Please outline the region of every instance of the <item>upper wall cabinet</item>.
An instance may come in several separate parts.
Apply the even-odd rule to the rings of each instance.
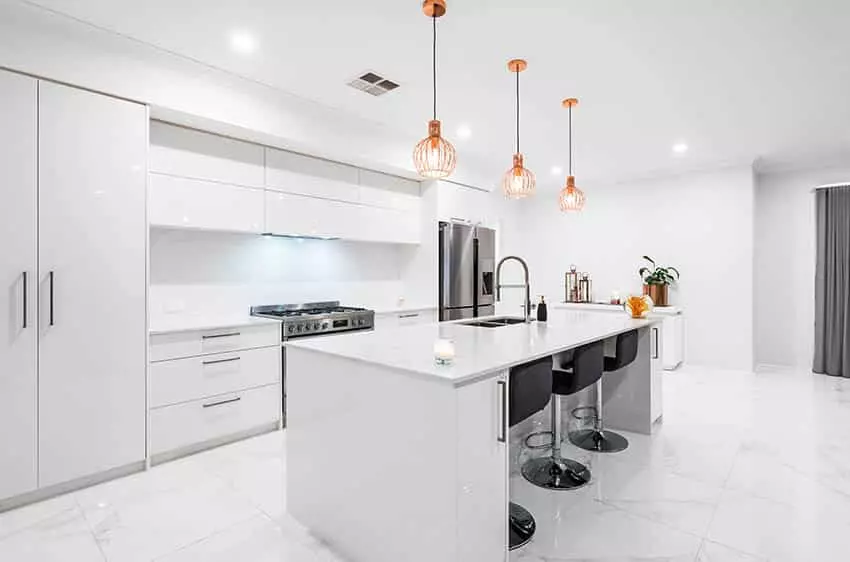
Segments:
[[[236,232],[259,233],[264,232],[264,190],[255,188],[236,186],[187,178],[151,173],[149,185],[149,219],[151,225],[158,226],[201,229]]]
[[[448,182],[439,181],[435,187],[437,191],[437,208],[438,220],[467,222],[490,227],[497,227],[492,193]]]
[[[358,172],[357,168],[275,149],[266,148],[266,187],[271,190],[354,203],[359,202]]]
[[[353,240],[406,244],[420,244],[421,207],[419,182],[330,161],[252,144],[159,122],[151,122],[150,225],[169,227],[302,236],[320,236]]]
[[[262,146],[164,123],[152,120],[150,127],[150,171],[171,175],[246,186],[264,187],[264,150]]]

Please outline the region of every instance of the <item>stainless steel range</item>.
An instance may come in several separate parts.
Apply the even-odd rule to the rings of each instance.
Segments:
[[[341,306],[339,301],[329,301],[312,303],[277,305],[251,306],[251,315],[281,321],[281,332],[283,341],[299,338],[338,334],[346,332],[372,330],[374,326],[374,311],[363,308]],[[286,425],[287,387],[286,380],[286,350],[284,345],[282,353],[283,425]]]
[[[312,303],[257,306],[251,308],[251,316],[280,320],[282,324],[282,337],[284,341],[295,338],[351,331],[374,329],[374,311],[363,308],[340,306],[339,301],[329,301]]]

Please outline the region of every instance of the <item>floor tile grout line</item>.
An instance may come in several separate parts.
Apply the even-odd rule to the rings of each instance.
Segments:
[[[70,497],[74,503],[75,507],[79,512],[79,514],[88,529],[95,544],[102,558],[103,562],[108,562],[108,559],[99,539],[98,538],[94,528],[86,515],[85,510],[79,500],[78,496],[75,494]]]

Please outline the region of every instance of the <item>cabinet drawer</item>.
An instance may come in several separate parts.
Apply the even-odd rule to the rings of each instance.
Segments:
[[[281,384],[275,384],[255,389],[218,395],[214,397],[156,409],[150,411],[150,439],[151,453],[155,455],[234,434],[267,424],[275,423],[281,416]]]
[[[280,327],[277,323],[259,326],[245,326],[222,329],[155,334],[150,339],[150,361],[155,362],[166,360],[192,357],[217,353],[224,353],[254,348],[280,345]]]
[[[151,365],[150,376],[151,408],[159,407],[260,386],[276,383],[280,381],[281,369],[280,364],[281,350],[279,346],[233,352],[159,362]]]

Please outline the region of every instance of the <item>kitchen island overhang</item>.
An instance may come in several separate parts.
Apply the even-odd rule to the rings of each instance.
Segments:
[[[295,518],[353,562],[497,561],[507,558],[507,516],[509,492],[507,401],[510,367],[550,355],[558,355],[587,343],[609,339],[629,330],[639,331],[638,358],[623,370],[605,375],[605,421],[611,428],[649,433],[661,410],[653,404],[660,370],[660,319],[637,320],[594,312],[554,311],[548,322],[484,328],[445,323],[287,343],[286,373],[289,408],[287,435],[287,484],[288,510]],[[457,355],[452,365],[435,365],[433,343],[440,338],[453,339]]]

